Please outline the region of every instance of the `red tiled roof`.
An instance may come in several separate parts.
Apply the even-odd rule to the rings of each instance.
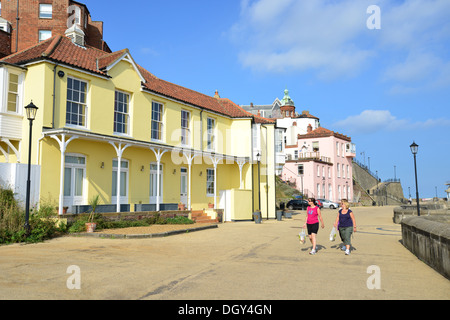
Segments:
[[[107,74],[97,68],[97,58],[104,56],[106,52],[88,46],[83,47],[73,44],[69,38],[61,35],[57,35],[26,49],[6,57],[0,60],[6,62],[16,64],[25,64],[29,62],[41,60],[50,60],[76,67],[101,75],[107,76]]]
[[[122,56],[127,53],[129,53],[128,49],[122,49],[122,50],[111,53],[108,53],[102,56],[97,58],[97,68],[100,70],[102,70],[114,62]]]
[[[308,118],[315,119],[319,120],[319,118],[310,114],[309,111],[301,111],[303,112],[294,118]]]
[[[112,64],[125,54],[129,53],[127,48],[113,53],[108,53],[89,46],[83,47],[73,44],[69,38],[61,35],[57,35],[40,43],[24,50],[0,59],[1,61],[13,64],[25,64],[33,61],[46,60],[54,61],[85,70],[103,76],[108,76],[105,68]],[[272,121],[259,117],[259,118],[247,112],[234,103],[227,99],[217,98],[203,94],[158,78],[139,65],[137,66],[145,81],[142,85],[145,90],[184,102],[191,104],[195,106],[235,118],[255,118],[255,121]]]
[[[308,133],[303,135],[298,134],[298,138],[316,138],[334,136],[336,137],[350,142],[351,138],[342,134],[338,133],[322,127],[320,127]]]

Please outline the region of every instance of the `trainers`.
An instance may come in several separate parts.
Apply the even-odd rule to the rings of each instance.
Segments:
[[[346,255],[349,255],[350,254],[350,250],[348,249],[346,249],[345,252]]]
[[[312,249],[314,250],[311,250],[309,254],[312,255],[316,254],[316,250]]]
[[[344,244],[341,248],[342,251],[345,251],[346,250],[346,246]]]

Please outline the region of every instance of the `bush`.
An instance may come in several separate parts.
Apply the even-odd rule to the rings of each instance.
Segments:
[[[22,242],[39,242],[53,237],[58,234],[65,232],[65,225],[57,226],[56,222],[52,218],[56,208],[48,204],[41,204],[41,205],[38,211],[30,210],[29,222],[31,231],[28,237],[26,235],[26,231],[24,227],[25,223],[25,212],[18,206],[17,202],[14,198],[14,193],[10,190],[4,189],[0,189],[0,244],[6,244]]]
[[[167,224],[193,224],[194,222],[194,221],[186,217],[182,216],[178,216],[174,218],[166,218]]]
[[[106,221],[101,214],[94,214],[93,222],[97,223],[96,230],[135,227],[148,226],[156,224],[190,224],[194,223],[194,221],[185,217],[181,216],[173,218],[163,218],[158,213],[146,218],[139,220],[128,220],[110,221]],[[85,223],[88,222],[88,215],[79,215],[67,230],[71,233],[85,232],[86,230]]]

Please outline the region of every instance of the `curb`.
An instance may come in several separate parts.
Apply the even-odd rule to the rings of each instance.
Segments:
[[[114,239],[133,239],[154,238],[165,237],[184,233],[188,233],[198,231],[215,228],[219,228],[217,224],[213,224],[215,225],[199,226],[201,227],[183,229],[164,232],[160,233],[146,234],[119,234],[97,233],[89,233],[85,232],[81,233],[75,233],[70,236],[81,237],[109,238]]]

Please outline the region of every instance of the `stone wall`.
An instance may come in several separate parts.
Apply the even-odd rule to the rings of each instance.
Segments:
[[[420,203],[419,208],[421,217],[424,216],[450,215],[450,209],[445,206],[447,205],[436,203]],[[417,216],[417,205],[404,205],[394,208],[393,221],[398,224],[405,218],[412,216]]]
[[[402,231],[402,244],[421,260],[426,263],[448,279],[450,279],[450,216],[438,215],[440,216],[418,217],[408,217],[403,219],[401,223]]]
[[[357,163],[353,162],[352,167],[353,177],[366,192],[376,185],[377,183],[377,179],[366,170],[359,166]]]

